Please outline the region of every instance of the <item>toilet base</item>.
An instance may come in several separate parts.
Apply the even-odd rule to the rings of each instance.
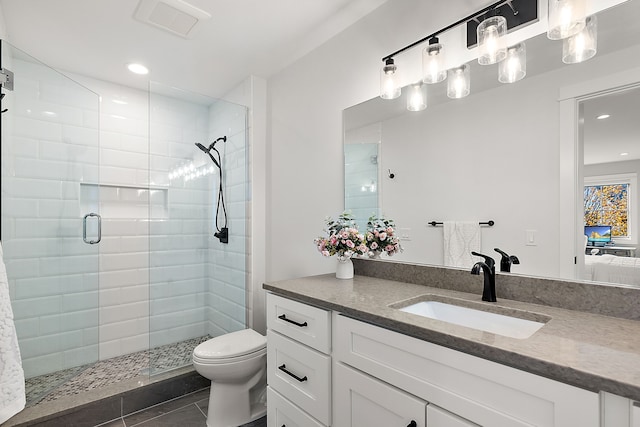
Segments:
[[[231,384],[214,383],[212,382],[206,423],[207,427],[237,427],[256,420],[266,415],[267,410],[266,401],[266,379],[263,374],[260,382],[247,393],[246,386]]]

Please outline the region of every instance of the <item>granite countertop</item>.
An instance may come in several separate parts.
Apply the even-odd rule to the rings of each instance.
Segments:
[[[331,274],[267,283],[262,286],[267,291],[319,307],[340,312],[348,316],[427,341],[595,392],[604,391],[640,401],[640,322],[636,321],[541,305],[498,298],[498,303],[482,302],[480,292],[473,294],[451,290],[357,275],[351,280],[340,280]],[[426,294],[428,299],[456,299],[457,303],[474,308],[483,307],[489,311],[500,312],[511,310],[532,319],[546,319],[546,324],[529,338],[517,339],[476,330],[404,312],[391,307],[399,303],[403,306],[422,299]]]

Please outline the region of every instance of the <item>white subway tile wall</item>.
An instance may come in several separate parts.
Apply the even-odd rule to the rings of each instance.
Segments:
[[[11,64],[17,78],[14,92],[9,92],[11,110],[8,118],[3,116],[2,141],[2,236],[5,262],[7,266],[14,312],[25,373],[30,377],[94,361],[98,356],[99,248],[82,243],[82,212],[79,201],[81,182],[98,182],[99,170],[99,96],[40,64],[17,59]]]
[[[226,102],[186,101],[151,89],[151,93],[82,77],[82,82],[100,95],[99,111],[97,96],[59,76],[53,78],[44,66],[16,60],[15,122],[3,128],[2,177],[2,236],[24,366],[28,377],[209,334],[214,336],[246,327],[247,203],[247,108]],[[230,234],[228,246],[214,238],[217,171],[186,179],[171,174],[180,167],[211,171],[209,158],[194,146],[197,141],[204,145],[225,134],[228,142],[217,145],[224,157],[224,183]],[[82,243],[82,217],[92,210],[102,214],[102,241],[98,246]]]

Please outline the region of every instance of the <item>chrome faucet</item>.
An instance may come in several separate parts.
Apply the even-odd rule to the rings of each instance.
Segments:
[[[471,274],[479,275],[481,269],[484,274],[484,283],[482,297],[482,301],[496,302],[495,279],[495,260],[488,256],[475,252],[471,252],[471,255],[483,257],[485,261],[476,262],[471,269]]]

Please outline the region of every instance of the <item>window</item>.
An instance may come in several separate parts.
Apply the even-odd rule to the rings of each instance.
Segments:
[[[599,225],[610,225],[612,229],[612,238],[625,239],[631,240],[634,230],[632,212],[634,207],[632,203],[632,196],[637,179],[635,174],[622,174],[620,175],[585,177],[584,194],[584,225],[592,226]]]

